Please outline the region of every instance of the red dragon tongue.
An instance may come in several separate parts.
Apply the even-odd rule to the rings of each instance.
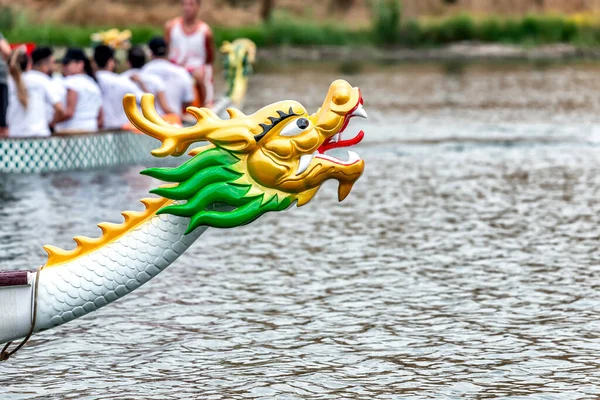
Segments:
[[[353,139],[338,141],[336,147],[347,147],[355,145],[362,141],[364,137],[364,132],[362,129]]]
[[[325,143],[318,149],[319,153],[323,153],[328,150],[336,148],[347,147],[355,145],[362,141],[364,137],[364,132],[362,129],[353,139],[336,141],[338,142],[329,141]]]

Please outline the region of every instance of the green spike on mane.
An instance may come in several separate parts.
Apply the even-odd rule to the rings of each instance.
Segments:
[[[241,160],[226,150],[219,148],[214,148],[204,151],[180,166],[173,168],[151,168],[145,170],[141,173],[166,182],[178,183],[176,186],[157,188],[150,192],[172,200],[185,201],[185,203],[172,205],[160,209],[156,214],[169,214],[191,218],[186,234],[203,225],[221,228],[228,228],[248,224],[263,214],[270,211],[281,211],[287,209],[293,202],[292,195],[281,199],[276,195],[264,199],[265,194],[248,195],[252,186],[248,184],[238,184],[234,182],[245,173],[236,170],[235,165]],[[224,204],[230,207],[231,211],[214,211],[211,207],[217,204]]]

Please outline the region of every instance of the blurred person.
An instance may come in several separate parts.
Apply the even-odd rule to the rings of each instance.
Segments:
[[[67,98],[67,90],[64,84],[65,77],[62,71],[62,60],[55,60],[55,65],[53,74],[51,76],[52,83],[55,85],[55,90],[60,93],[63,104],[66,104]],[[57,64],[59,67],[57,70]]]
[[[61,133],[71,133],[94,132],[101,128],[103,123],[102,102],[102,94],[94,74],[90,61],[87,57],[82,49],[76,48],[69,48],[62,61],[64,78],[63,81],[64,85],[67,90],[65,112],[63,118],[59,119],[55,127],[55,131]]]
[[[134,81],[144,92],[154,94],[157,104],[157,110],[161,109],[161,114],[173,114],[174,110],[169,105],[167,101],[165,85],[159,77],[151,74],[146,71],[141,70],[146,63],[146,54],[144,50],[141,46],[133,46],[128,52],[128,59],[129,69],[121,74],[122,75]]]
[[[215,48],[212,30],[207,24],[199,19],[201,0],[181,0],[182,16],[169,21],[165,24],[165,39],[169,48],[169,60],[185,68],[194,78],[202,106],[211,106],[214,100],[213,67],[215,56]]]
[[[6,136],[8,132],[6,116],[8,105],[8,67],[6,62],[9,58],[12,52],[9,44],[1,32],[0,34],[0,137]]]
[[[167,102],[170,108],[180,115],[182,114],[184,109],[191,105],[194,99],[193,80],[185,69],[172,63],[167,59],[168,51],[168,47],[164,39],[160,37],[155,37],[149,42],[149,46],[152,53],[152,60],[147,63],[140,71],[158,76],[164,83]]]
[[[48,77],[48,80],[52,87],[52,92],[60,98],[61,107],[62,111],[59,115],[55,115],[55,109],[53,105],[47,105],[47,120],[49,125],[53,127],[55,117],[58,117],[57,120],[61,118],[64,113],[64,107],[62,107],[66,100],[66,90],[63,85],[62,81],[58,82],[54,78],[56,60],[54,56],[53,51],[50,47],[38,47],[31,52],[32,70],[40,73]]]
[[[48,137],[51,133],[47,110],[52,109],[53,118],[59,119],[63,117],[64,111],[60,94],[55,89],[51,81],[49,74],[53,67],[53,57],[51,48],[43,47],[33,51],[31,59],[24,53],[16,50],[10,61],[10,70],[11,78],[9,82],[9,102],[7,114],[8,132],[9,137]]]
[[[114,72],[116,65],[114,49],[106,45],[98,45],[94,51],[94,61],[98,68],[96,73],[96,77],[102,93],[102,103],[104,122],[103,129],[119,129],[130,123],[123,109],[123,97],[129,93],[134,94],[140,102],[143,91],[131,80]]]

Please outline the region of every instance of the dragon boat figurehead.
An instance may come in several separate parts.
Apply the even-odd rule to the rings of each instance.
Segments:
[[[263,108],[251,115],[245,115],[236,109],[228,109],[230,119],[223,120],[207,108],[187,108],[199,120],[194,127],[175,127],[166,122],[155,112],[153,95],[145,94],[139,111],[134,94],[123,99],[126,114],[137,129],[161,142],[161,146],[152,152],[156,156],[181,156],[196,142],[208,142],[191,150],[192,158],[174,168],[150,168],[143,173],[168,183],[150,191],[161,198],[143,198],[144,211],[123,211],[124,222],[118,224],[106,222],[98,224],[103,233],[97,238],[78,236],[73,239],[78,245],[70,251],[51,246],[43,246],[48,253],[48,261],[35,272],[21,271],[9,274],[8,304],[0,304],[0,315],[9,315],[8,323],[0,325],[0,343],[9,343],[0,349],[0,361],[8,359],[35,333],[58,326],[102,307],[126,295],[157,275],[177,259],[208,227],[231,228],[249,223],[267,212],[284,210],[295,204],[302,206],[312,199],[323,183],[330,178],[339,181],[338,197],[340,201],[347,196],[364,169],[364,161],[355,153],[349,150],[347,159],[343,160],[327,154],[328,150],[353,146],[361,141],[364,135],[362,131],[352,138],[345,134],[351,117],[366,117],[360,91],[341,79],[331,85],[321,108],[311,116],[299,102],[283,101]],[[14,350],[7,352],[11,340],[25,338]],[[17,308],[12,296],[20,299]]]
[[[348,151],[348,159],[342,160],[326,153],[330,150],[353,146],[365,137],[362,130],[354,138],[342,138],[352,117],[366,118],[361,92],[342,79],[332,83],[322,106],[315,114],[309,115],[306,109],[297,101],[282,101],[263,108],[251,115],[245,115],[237,109],[227,109],[231,119],[222,120],[209,109],[191,107],[187,110],[199,120],[193,127],[177,128],[169,125],[155,112],[152,95],[146,95],[142,100],[142,114],[138,109],[133,96],[125,96],[124,106],[129,119],[139,130],[161,141],[163,145],[152,153],[157,156],[182,155],[196,142],[207,141],[208,145],[192,149],[190,153],[194,157],[179,167],[171,169],[151,168],[143,173],[173,184],[151,191],[176,203],[158,211],[191,218],[189,232],[199,226],[230,227],[248,223],[268,211],[281,211],[296,203],[299,207],[310,201],[326,180],[334,179],[339,182],[338,197],[340,201],[345,199],[364,170],[364,162],[354,151]],[[207,207],[217,203],[230,205],[232,209],[226,212],[211,211]]]
[[[248,160],[248,170],[257,183],[270,188],[274,188],[298,195],[298,206],[306,204],[313,197],[325,180],[334,179],[339,181],[338,197],[341,202],[349,193],[353,185],[361,175],[364,169],[364,162],[354,151],[349,151],[347,161],[325,154],[328,150],[351,146],[360,142],[365,134],[361,131],[353,139],[341,140],[351,118],[357,116],[366,118],[366,113],[363,108],[363,101],[358,88],[352,88],[347,82],[339,80],[333,83],[321,108],[314,115],[309,115],[301,104],[291,101],[286,101],[273,105],[274,108],[261,110],[260,114],[267,115],[267,123],[260,124],[255,136],[257,143],[256,149],[250,153]],[[277,111],[274,116],[271,111]]]

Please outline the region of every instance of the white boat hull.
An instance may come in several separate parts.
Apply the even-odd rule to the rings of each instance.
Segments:
[[[0,286],[0,343],[2,343],[19,338],[25,337],[31,328],[32,321],[33,299],[35,279],[36,272],[24,272],[27,277],[25,283],[8,286]],[[0,283],[1,285],[2,279],[0,274]]]
[[[151,155],[151,151],[157,147],[158,141],[146,135],[121,131],[59,136],[54,136],[47,138],[9,138],[0,140],[0,173],[38,173],[96,169],[113,166],[142,164],[151,163],[156,165],[157,159]],[[217,115],[223,115],[226,108],[231,105],[230,98],[224,97],[212,109]]]
[[[12,138],[0,140],[0,173],[36,173],[94,169],[105,167],[153,162],[153,158],[149,152],[156,146],[156,140],[145,135],[126,132],[108,132],[66,136],[55,136],[48,138]]]
[[[128,294],[157,275],[176,260],[208,228],[202,227],[189,234],[185,234],[190,219],[169,215],[154,215],[150,220],[111,243],[89,254],[62,265],[40,269],[37,293],[35,297],[36,272],[27,272],[27,283],[14,286],[0,286],[0,344],[23,338],[28,334],[32,327],[35,306],[35,318],[34,333],[58,326],[94,311]],[[37,297],[35,305],[33,299]]]

